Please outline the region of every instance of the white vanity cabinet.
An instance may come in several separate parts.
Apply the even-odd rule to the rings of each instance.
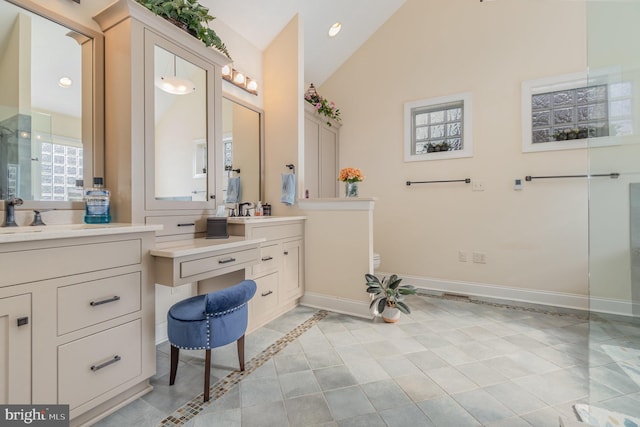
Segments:
[[[31,326],[31,293],[26,293],[8,297],[0,298],[0,342],[4,344],[0,356],[0,384],[7,385],[0,388],[0,404],[22,404],[31,402],[31,343],[32,339]]]
[[[7,345],[0,354],[0,383],[8,386],[0,388],[0,404],[69,404],[71,425],[81,425],[97,418],[113,407],[133,399],[151,390],[148,379],[155,374],[154,307],[154,279],[150,252],[157,227],[113,224],[92,226],[79,224],[75,226],[48,226],[36,230],[0,231],[0,264],[4,273],[0,276],[0,340]]]
[[[265,239],[260,248],[260,263],[245,270],[246,278],[254,280],[257,285],[257,291],[250,303],[250,314],[248,331],[252,331],[274,319],[297,305],[300,297],[304,294],[304,217],[245,217],[243,218],[229,218],[229,231],[231,235],[243,236],[247,239]]]
[[[206,218],[215,214],[217,197],[222,198],[216,191],[215,153],[222,140],[221,110],[222,98],[221,67],[231,61],[225,56],[163,18],[157,16],[133,0],[118,0],[93,17],[104,32],[105,44],[105,120],[106,134],[105,151],[106,185],[113,197],[113,215],[115,221],[164,225],[158,236],[164,240],[177,240],[203,236],[206,229]],[[188,94],[169,93],[165,85],[174,78],[187,80]]]

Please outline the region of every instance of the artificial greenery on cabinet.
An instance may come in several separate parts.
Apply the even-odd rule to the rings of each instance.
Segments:
[[[186,31],[201,41],[208,47],[212,46],[231,59],[228,49],[213,29],[209,28],[208,23],[216,18],[209,14],[209,9],[201,5],[195,0],[135,0],[139,3],[144,6],[155,14],[164,18]]]

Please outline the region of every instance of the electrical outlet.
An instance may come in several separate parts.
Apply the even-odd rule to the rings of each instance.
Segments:
[[[473,262],[476,263],[485,264],[486,262],[486,253],[482,252],[473,252]]]
[[[458,261],[461,262],[467,262],[468,260],[468,256],[466,251],[464,251],[460,250],[458,253]]]
[[[484,184],[481,182],[474,182],[476,181],[472,182],[472,191],[484,191]]]

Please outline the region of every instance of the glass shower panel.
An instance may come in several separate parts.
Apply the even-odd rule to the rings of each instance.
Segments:
[[[636,24],[640,15],[640,1],[614,1],[603,2],[586,1],[589,85],[596,87],[606,85],[607,103],[601,114],[591,113],[592,120],[606,121],[608,136],[589,138],[589,170],[591,175],[619,173],[618,179],[592,177],[589,186],[589,293],[590,315],[589,342],[589,411],[593,419],[615,421],[612,425],[636,425],[624,421],[625,416],[637,423],[640,418],[640,130],[640,27]]]

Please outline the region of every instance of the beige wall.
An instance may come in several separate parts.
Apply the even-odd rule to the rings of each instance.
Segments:
[[[523,154],[521,150],[521,81],[586,70],[585,9],[583,2],[533,1],[470,2],[466,0],[408,0],[319,90],[322,95],[336,102],[342,113],[340,167],[361,167],[367,179],[360,185],[360,195],[377,197],[374,219],[374,246],[382,257],[381,270],[435,282],[494,286],[509,288],[582,295],[587,295],[587,183],[583,180],[544,180],[525,183],[523,191],[513,191],[513,179],[531,175],[586,173],[587,167],[586,149]],[[470,91],[473,96],[473,152],[473,158],[403,163],[403,106],[404,102]],[[468,177],[484,185],[484,191],[473,191],[468,183],[405,185],[405,181],[460,179]],[[462,250],[470,256],[473,251],[486,253],[486,264],[458,261],[458,252]]]
[[[281,182],[280,173],[290,172],[285,168],[285,164],[295,164],[298,176],[302,175],[299,159],[303,156],[299,144],[303,139],[303,125],[304,113],[302,101],[303,81],[302,22],[297,14],[287,25],[263,53],[265,128],[265,164],[266,176],[264,200],[272,204],[272,215],[294,215],[297,209],[280,204]]]

